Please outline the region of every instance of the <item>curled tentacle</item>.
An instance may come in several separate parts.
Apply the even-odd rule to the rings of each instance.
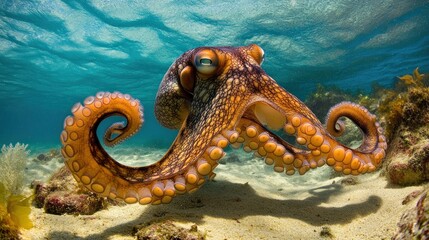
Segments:
[[[359,126],[364,134],[363,144],[358,149],[351,149],[336,141],[330,134],[325,131],[319,123],[298,113],[287,115],[286,122],[283,129],[287,134],[295,136],[297,144],[306,148],[305,150],[294,147],[275,135],[267,134],[277,140],[276,144],[280,144],[294,157],[289,166],[285,165],[283,166],[290,173],[294,173],[292,166],[301,174],[305,173],[309,169],[324,165],[325,162],[339,172],[355,175],[374,171],[384,157],[387,145],[384,137],[382,134],[383,130],[375,120],[375,117],[362,107],[351,103],[343,103],[334,107],[329,116],[328,114],[328,128],[333,128],[335,122],[339,117],[344,116],[348,117]],[[272,157],[268,162],[271,162]],[[259,152],[260,155],[265,156]]]
[[[119,143],[121,138],[115,137],[113,136],[115,135],[119,136],[127,133],[125,132],[124,132],[126,125],[122,122],[118,122],[113,124],[106,130],[103,140],[104,138],[104,142],[107,146],[111,147]]]
[[[369,113],[362,107],[348,103],[344,103],[334,108],[335,112],[339,116],[335,116],[328,115],[328,123],[332,121],[333,117],[338,118],[340,115],[349,117],[353,122],[359,122],[358,126],[364,131],[364,139],[362,145],[357,149],[351,149],[338,142],[319,125],[313,124],[310,120],[297,115],[290,117],[285,127],[285,132],[296,136],[297,143],[306,147],[310,150],[310,154],[305,154],[305,159],[318,162],[325,161],[328,165],[333,167],[336,171],[355,175],[373,171],[380,165],[381,161],[385,154],[386,144],[384,137],[382,135],[382,129],[375,121],[375,117]],[[345,114],[341,111],[346,109]]]
[[[85,101],[84,105],[76,104],[72,110],[73,116],[66,117],[61,139],[63,145],[62,152],[66,160],[66,164],[72,172],[74,178],[88,189],[106,197],[123,199],[127,203],[154,204],[167,203],[178,193],[192,192],[199,188],[207,178],[213,177],[212,171],[218,165],[217,161],[224,156],[223,148],[236,139],[237,132],[225,132],[225,137],[220,133],[215,136],[202,153],[197,156],[195,161],[191,161],[181,168],[171,163],[171,157],[185,158],[190,156],[182,153],[174,154],[174,149],[170,149],[166,156],[157,163],[146,167],[128,167],[117,162],[105,152],[96,136],[96,129],[102,120],[113,115],[121,115],[127,119],[127,125],[114,123],[107,131],[105,136],[110,137],[113,132],[120,133],[113,139],[109,139],[110,142],[120,142],[131,136],[140,129],[143,122],[142,109],[139,102],[130,97],[115,92],[111,93],[96,94],[101,97],[93,101]],[[177,144],[186,143],[186,139],[175,140]]]
[[[121,142],[139,130],[143,122],[142,109],[139,102],[127,95],[115,92],[111,94],[109,93],[97,94],[98,98],[88,97],[94,101],[85,101],[83,105],[79,103],[74,106],[72,110],[73,115],[66,118],[61,138],[63,146],[62,151],[68,166],[76,180],[84,185],[88,189],[106,197],[123,199],[127,203],[153,204],[166,203],[170,202],[175,195],[197,190],[206,180],[214,177],[213,169],[218,165],[218,160],[224,156],[224,149],[231,142],[235,142],[238,137],[238,133],[232,130],[228,130],[227,124],[231,124],[231,118],[237,118],[243,110],[237,109],[236,114],[219,116],[214,112],[208,115],[202,115],[194,114],[186,119],[175,141],[164,157],[152,165],[141,167],[129,167],[115,161],[102,147],[96,135],[97,128],[102,120],[110,116],[119,115],[126,118],[127,124],[115,123],[106,130],[104,141],[111,145]],[[224,123],[226,127],[208,128],[214,123],[199,120],[206,117],[219,120],[218,124]]]
[[[309,120],[297,115],[289,118],[284,127],[284,131],[289,134],[296,136],[297,143],[308,149],[302,149],[295,147],[272,133],[264,127],[253,121],[242,118],[237,128],[239,135],[237,142],[232,145],[236,148],[241,147],[247,152],[254,152],[256,156],[264,158],[266,164],[274,166],[274,171],[279,172],[284,172],[290,176],[297,172],[302,175],[310,169],[323,166],[326,163],[337,171],[346,174],[351,174],[355,175],[374,171],[381,161],[385,154],[386,144],[384,137],[381,135],[382,129],[374,122],[375,130],[370,132],[376,136],[370,135],[363,137],[366,139],[360,148],[356,149],[351,149],[335,141],[331,136],[322,134],[324,131],[319,126],[315,127]],[[377,139],[377,142],[371,142],[367,139]],[[353,114],[347,117],[353,118]]]
[[[327,131],[332,135],[335,137],[339,137],[342,136],[345,130],[345,123],[342,121],[338,119],[337,119],[335,123],[332,125],[328,127],[327,126]],[[329,117],[329,114],[328,115]]]

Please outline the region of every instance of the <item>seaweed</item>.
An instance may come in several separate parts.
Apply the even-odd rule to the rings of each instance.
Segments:
[[[33,225],[29,217],[32,208],[30,208],[33,198],[32,196],[27,197],[23,195],[16,195],[10,194],[5,187],[3,183],[0,183],[0,221],[5,222],[18,228],[22,228],[29,229],[33,227]]]
[[[343,101],[350,101],[354,98],[351,94],[335,86],[326,86],[318,83],[316,90],[312,93],[309,96],[305,101],[305,103],[313,112],[319,119],[323,119],[326,115],[331,107],[336,104]]]
[[[408,74],[407,74],[397,78],[400,80],[407,86],[424,87],[424,82],[423,80],[424,74],[420,74],[418,68],[418,67],[414,70],[412,75]]]
[[[424,74],[420,74],[417,66],[412,75],[408,74],[398,77],[394,89],[387,89],[378,93],[381,99],[379,104],[378,113],[385,121],[385,133],[388,140],[392,139],[399,125],[404,124],[411,128],[419,126],[428,122],[426,113],[429,108],[429,77]]]
[[[30,229],[33,225],[29,217],[31,210],[31,205],[33,196],[25,196],[22,194],[23,188],[23,182],[25,174],[24,170],[26,165],[28,151],[26,151],[27,145],[17,143],[14,147],[11,143],[8,148],[4,145],[1,150],[2,150],[0,157],[0,172],[2,173],[0,176],[0,239],[19,239],[19,228]]]

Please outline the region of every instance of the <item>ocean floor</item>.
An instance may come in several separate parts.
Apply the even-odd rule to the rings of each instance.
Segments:
[[[24,239],[135,239],[131,232],[134,226],[156,220],[169,219],[178,225],[189,229],[191,225],[197,224],[199,230],[206,233],[206,239],[388,239],[392,237],[397,229],[396,225],[404,211],[415,206],[416,199],[402,206],[403,199],[413,191],[422,189],[422,186],[400,187],[390,185],[379,172],[356,177],[344,176],[339,177],[327,166],[311,171],[304,175],[289,176],[275,172],[260,159],[254,158],[240,150],[231,150],[215,170],[217,174],[215,181],[205,183],[199,190],[192,194],[178,195],[170,204],[153,206],[131,205],[111,206],[92,215],[59,215],[46,214],[43,209],[32,208],[31,218],[35,226],[31,229],[22,231]],[[133,148],[119,148],[114,150],[110,150],[110,154],[124,164],[137,166],[154,162],[162,156],[167,149]],[[63,165],[60,159],[53,159],[48,162],[30,161],[28,168],[28,185],[33,180],[46,180]],[[36,158],[40,152],[32,150],[31,159]],[[329,238],[320,235],[328,231],[333,235]]]

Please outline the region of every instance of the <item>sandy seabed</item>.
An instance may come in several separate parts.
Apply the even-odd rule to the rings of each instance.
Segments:
[[[416,199],[403,206],[402,201],[407,195],[416,190],[421,190],[422,186],[400,187],[390,185],[379,172],[356,177],[357,183],[353,185],[341,184],[342,180],[351,177],[334,177],[331,169],[327,166],[313,170],[302,176],[290,176],[274,172],[271,166],[267,166],[263,161],[241,151],[235,150],[230,152],[215,170],[217,174],[215,181],[207,182],[195,193],[176,196],[169,205],[144,206],[137,204],[121,206],[111,206],[92,215],[59,215],[46,214],[43,209],[32,208],[31,218],[35,226],[31,229],[22,231],[24,239],[135,239],[131,232],[134,226],[156,220],[168,219],[180,226],[188,228],[196,223],[199,230],[206,233],[207,239],[327,239],[320,236],[323,228],[328,227],[333,236],[331,239],[390,239],[397,230],[397,223],[404,211],[415,206]],[[121,149],[112,151],[111,155],[123,163],[130,165],[143,165],[160,158],[166,150],[152,149]],[[46,181],[52,173],[63,165],[58,161],[52,160],[47,163],[32,161],[28,167],[28,182],[37,179]]]

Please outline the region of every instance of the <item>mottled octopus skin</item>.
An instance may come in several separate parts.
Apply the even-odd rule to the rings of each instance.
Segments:
[[[177,137],[163,158],[151,165],[142,167],[128,167],[117,162],[106,153],[96,136],[96,129],[102,120],[113,115],[119,115],[126,118],[127,124],[115,123],[106,132],[104,139],[105,145],[112,146],[133,135],[141,126],[143,122],[142,105],[127,94],[102,92],[87,98],[83,104],[77,103],[72,109],[73,116],[66,117],[61,137],[63,156],[75,179],[88,189],[101,195],[115,199],[122,199],[128,203],[153,204],[168,203],[178,194],[195,191],[208,179],[215,177],[213,171],[219,161],[225,154],[223,149],[229,145],[236,148],[241,147],[247,152],[251,152],[264,159],[267,164],[273,165],[274,171],[291,175],[295,173],[304,174],[310,169],[327,164],[339,172],[356,175],[374,171],[384,158],[387,145],[381,128],[373,115],[361,106],[346,101],[331,108],[326,121],[326,129],[309,109],[299,100],[276,83],[261,67],[265,52],[258,46],[254,44],[244,47],[203,47],[188,51],[178,58],[167,71],[160,85],[155,104],[155,115],[163,126],[180,129]],[[334,136],[339,136],[344,129],[338,119],[343,116],[350,118],[363,132],[363,143],[358,149],[351,149],[336,141]],[[285,133],[295,136],[297,144],[288,143],[267,129],[282,129]]]

